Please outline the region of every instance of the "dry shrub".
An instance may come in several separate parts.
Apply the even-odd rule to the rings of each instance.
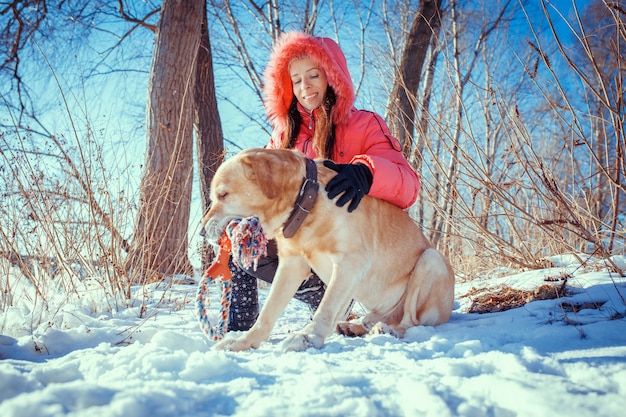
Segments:
[[[564,285],[565,281],[562,285],[545,284],[533,290],[524,290],[514,289],[507,286],[495,291],[490,291],[487,289],[478,289],[474,288],[461,297],[470,297],[472,300],[472,304],[468,311],[470,313],[480,313],[478,314],[500,312],[521,307],[528,303],[533,301],[555,299],[567,296],[569,292]]]

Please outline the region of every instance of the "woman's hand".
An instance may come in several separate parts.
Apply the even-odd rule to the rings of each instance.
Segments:
[[[354,164],[337,164],[331,161],[327,160],[323,162],[325,166],[337,172],[337,175],[334,176],[325,187],[329,199],[333,199],[338,195],[342,194],[335,203],[339,207],[343,207],[349,200],[348,212],[354,211],[358,206],[361,200],[369,191],[373,180],[373,176],[370,170],[366,165],[358,163]]]

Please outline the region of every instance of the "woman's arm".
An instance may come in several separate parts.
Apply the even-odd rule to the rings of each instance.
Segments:
[[[416,200],[419,193],[421,184],[418,175],[403,156],[398,140],[391,135],[387,126],[380,116],[371,112],[359,111],[361,119],[354,130],[350,129],[346,134],[353,136],[349,131],[353,131],[354,136],[349,141],[356,141],[360,135],[361,143],[361,153],[357,153],[350,159],[349,163],[363,163],[369,167],[373,175],[373,181],[368,195],[376,198],[380,198],[405,209],[411,206]]]

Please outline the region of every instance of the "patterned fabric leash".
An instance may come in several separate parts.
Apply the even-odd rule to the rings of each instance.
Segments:
[[[267,240],[257,217],[231,220],[219,241],[219,250],[215,260],[204,273],[198,287],[196,299],[198,318],[200,326],[207,338],[213,341],[222,340],[228,329],[228,321],[232,291],[232,275],[227,263],[232,254],[233,263],[246,270],[252,267],[256,270],[259,258],[266,255]],[[220,279],[222,286],[221,308],[218,322],[216,326],[212,326],[207,316],[207,309],[210,304],[208,290],[209,282]]]

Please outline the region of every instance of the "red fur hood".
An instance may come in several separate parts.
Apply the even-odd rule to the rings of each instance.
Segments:
[[[293,91],[288,69],[289,63],[295,58],[307,56],[313,60],[325,71],[329,85],[336,91],[337,99],[333,112],[333,123],[342,124],[348,119],[355,100],[355,93],[345,57],[338,44],[330,38],[316,37],[299,32],[286,32],[277,41],[270,56],[268,64],[264,72],[264,82],[263,91],[265,108],[269,119],[275,129],[282,131],[286,125],[288,110],[293,98]]]

